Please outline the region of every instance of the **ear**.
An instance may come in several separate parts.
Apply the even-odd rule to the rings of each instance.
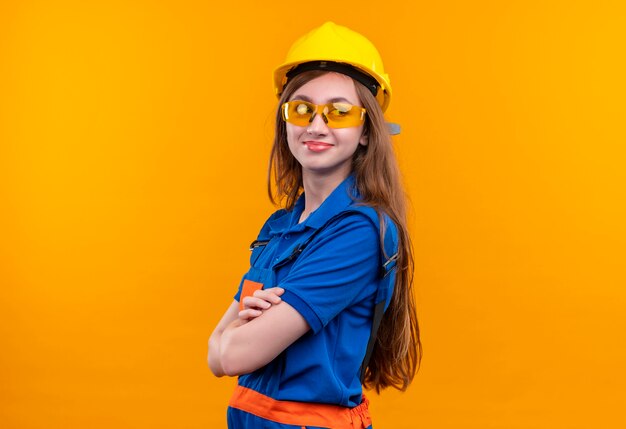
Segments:
[[[368,135],[365,131],[359,139],[359,144],[363,146],[367,146],[368,144]]]

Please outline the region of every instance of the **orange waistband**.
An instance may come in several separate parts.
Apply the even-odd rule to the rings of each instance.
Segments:
[[[372,425],[368,407],[369,402],[364,396],[361,404],[354,408],[350,408],[327,404],[298,402],[292,401],[279,401],[250,389],[241,386],[237,386],[230,401],[229,406],[255,415],[259,417],[279,423],[300,426],[318,426],[336,429],[364,429]]]

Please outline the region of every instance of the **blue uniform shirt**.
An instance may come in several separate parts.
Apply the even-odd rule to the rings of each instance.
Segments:
[[[239,377],[239,384],[278,400],[329,403],[353,408],[360,403],[362,393],[359,372],[370,334],[375,300],[380,281],[380,242],[378,226],[365,214],[353,213],[348,216],[340,216],[328,223],[332,218],[358,203],[353,176],[348,176],[304,222],[297,223],[304,208],[304,197],[301,196],[292,211],[279,210],[268,219],[259,236],[266,244],[253,250],[250,269],[242,279],[263,283],[264,288],[279,286],[285,289],[282,300],[298,310],[312,329],[291,345],[269,364],[251,373]],[[288,259],[295,249],[320,228],[314,238],[295,259]],[[239,301],[242,289],[241,285],[235,299]],[[396,228],[391,222],[387,222],[387,228]]]

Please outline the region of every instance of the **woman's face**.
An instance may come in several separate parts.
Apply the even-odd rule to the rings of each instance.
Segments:
[[[352,166],[352,157],[359,144],[366,145],[367,140],[363,133],[363,125],[346,128],[329,128],[319,113],[308,126],[300,126],[286,122],[287,139],[290,150],[302,167],[304,177],[308,175],[323,176],[331,176],[337,178],[345,178],[350,174]],[[335,102],[343,102],[358,106],[362,105],[357,95],[354,82],[350,77],[333,72],[329,72],[308,82],[295,91],[289,100],[303,100],[319,105]]]

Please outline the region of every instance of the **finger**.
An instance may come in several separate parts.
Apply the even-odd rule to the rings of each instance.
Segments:
[[[249,296],[244,298],[243,303],[244,308],[265,309],[269,308],[271,306],[271,302],[261,297],[251,296]]]
[[[260,296],[258,297],[269,295],[274,295],[279,296],[283,294],[284,293],[284,289],[280,287],[272,287],[272,288],[256,290],[253,294],[255,296]]]
[[[262,314],[262,311],[254,309],[244,309],[239,312],[238,317],[241,319],[246,320],[250,320],[259,316]]]
[[[254,292],[253,296],[261,299],[265,301],[269,302],[273,304],[277,304],[281,302],[281,298],[276,293],[275,288],[269,288],[271,289],[263,290],[258,290]],[[278,294],[282,294],[285,290],[281,290]]]

